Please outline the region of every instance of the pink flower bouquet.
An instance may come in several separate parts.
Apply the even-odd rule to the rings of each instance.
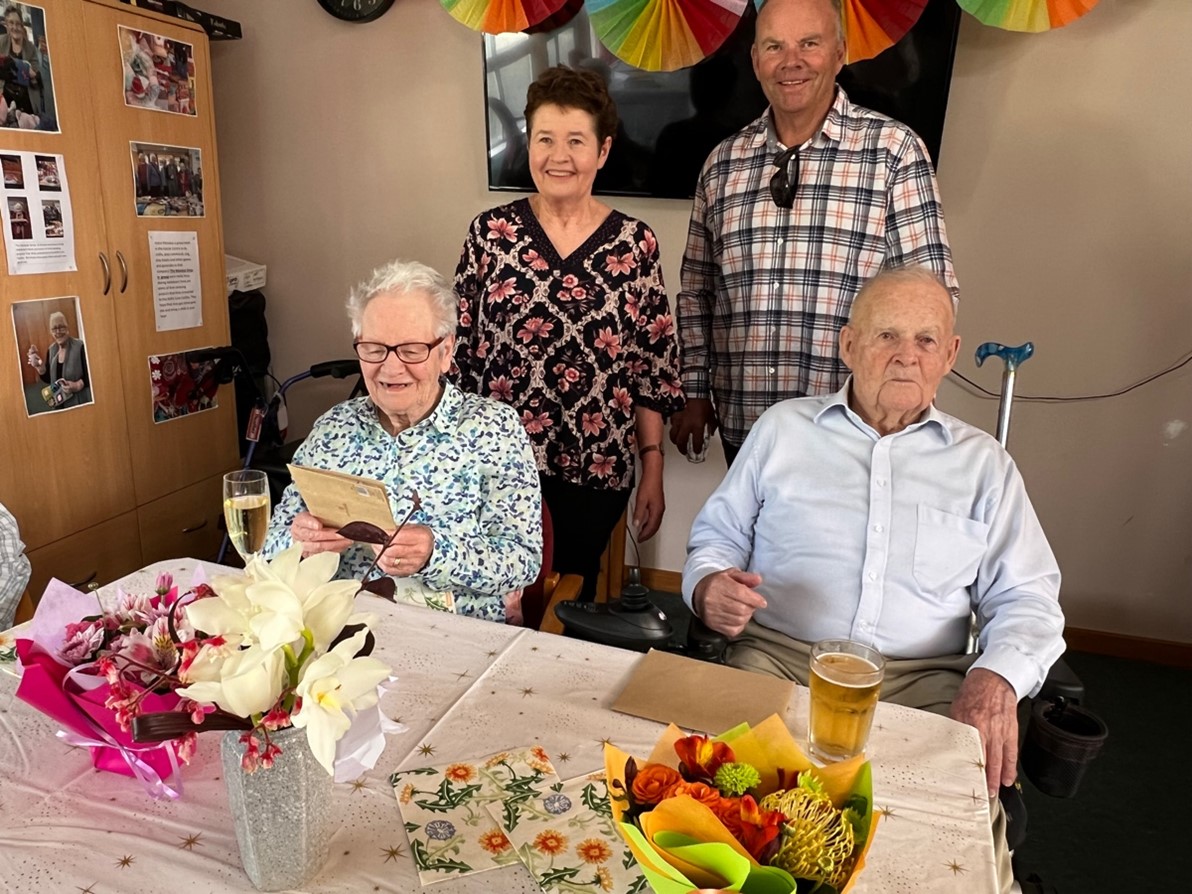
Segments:
[[[54,579],[39,603],[27,637],[17,639],[17,652],[24,672],[16,695],[64,727],[57,735],[69,744],[88,747],[95,768],[139,778],[154,797],[178,797],[176,781],[179,761],[188,762],[196,744],[193,733],[178,740],[147,744],[133,742],[130,722],[137,714],[179,710],[181,699],[164,684],[164,674],[178,662],[177,642],[194,637],[181,612],[174,612],[179,594],[168,574],[159,578],[154,596],[120,593],[113,608],[102,608],[94,594],[83,594]]]

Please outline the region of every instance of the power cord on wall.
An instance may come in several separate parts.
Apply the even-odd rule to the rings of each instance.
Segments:
[[[1177,371],[1192,362],[1192,350],[1168,367],[1133,384],[1115,391],[1096,394],[1068,396],[1042,395],[1023,395],[1015,394],[1015,401],[1047,403],[1079,402],[1106,399],[1123,395]],[[988,390],[957,371],[953,370],[951,375],[961,380],[982,396],[992,399],[1000,399],[1002,394]]]

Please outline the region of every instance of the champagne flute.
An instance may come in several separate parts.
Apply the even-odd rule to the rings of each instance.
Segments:
[[[270,516],[270,498],[266,473],[256,470],[240,470],[225,474],[223,482],[224,513],[229,539],[246,564],[261,550],[264,544]]]

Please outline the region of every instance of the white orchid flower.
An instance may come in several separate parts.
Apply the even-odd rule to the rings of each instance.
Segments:
[[[389,668],[379,660],[371,657],[354,657],[366,640],[366,633],[361,631],[310,663],[306,668],[296,690],[302,706],[292,717],[293,726],[307,729],[307,739],[313,755],[329,773],[333,773],[336,743],[347,731],[356,712],[377,704],[377,685],[389,676]]]
[[[189,686],[177,690],[179,695],[203,704],[213,704],[230,713],[244,718],[267,711],[277,702],[282,690],[285,673],[284,655],[280,649],[266,651],[257,645],[230,654],[219,666],[219,678],[215,680],[200,680]]]

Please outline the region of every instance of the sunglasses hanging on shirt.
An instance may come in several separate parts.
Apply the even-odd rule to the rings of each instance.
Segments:
[[[799,160],[798,147],[793,147],[785,150],[776,157],[775,164],[778,169],[770,180],[769,187],[771,196],[776,205],[781,208],[788,209],[792,208],[798,184],[799,168]],[[787,169],[793,159],[793,175],[788,177]]]

